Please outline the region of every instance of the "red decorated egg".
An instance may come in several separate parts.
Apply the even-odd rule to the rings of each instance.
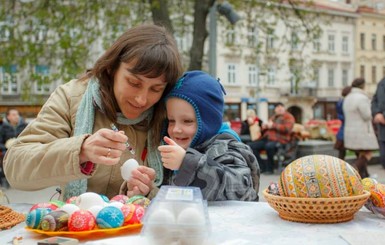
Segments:
[[[77,196],[72,196],[74,197],[71,197],[68,199],[66,201],[67,204],[76,204],[76,202]]]
[[[326,198],[350,196],[363,194],[363,186],[361,183],[361,179],[357,171],[348,163],[336,157],[325,155],[310,155],[297,159],[288,165],[281,174],[279,184],[279,191],[281,196],[298,197],[307,197],[314,198],[321,197]]]
[[[380,183],[376,183],[374,187],[370,191],[370,200],[372,201],[373,205],[380,208],[384,208],[385,206],[385,185]]]
[[[96,225],[96,222],[94,217],[91,212],[90,212],[86,210],[78,210],[73,213],[70,217],[68,222],[68,226],[70,231],[86,231],[94,229]]]
[[[124,224],[122,225],[135,224],[140,224],[145,212],[145,209],[141,206],[133,204],[125,204],[125,205],[121,207],[124,217]]]
[[[118,195],[114,196],[113,198],[111,198],[110,202],[115,201],[123,203],[123,204],[128,203],[126,202],[130,199],[125,195]]]
[[[58,206],[56,204],[52,203],[38,203],[34,205],[30,208],[29,212],[30,211],[31,212],[33,210],[39,208],[48,208],[53,211],[54,210],[58,209]]]

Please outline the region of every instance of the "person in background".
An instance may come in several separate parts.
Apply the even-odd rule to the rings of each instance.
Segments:
[[[383,168],[385,169],[385,76],[378,84],[374,95],[371,102],[371,107],[372,115],[374,119],[374,122],[377,128],[377,136],[379,145],[380,153],[380,161]]]
[[[343,104],[343,99],[349,94],[351,90],[351,86],[347,86],[342,89],[341,96],[343,97],[337,102],[336,107],[337,116],[341,123],[340,127],[336,135],[336,141],[334,147],[338,152],[338,158],[344,160],[346,155],[346,150],[344,144],[344,123]]]
[[[268,122],[262,125],[262,130],[263,134],[261,139],[250,143],[249,144],[260,165],[261,173],[269,174],[269,175],[274,173],[274,155],[276,154],[279,144],[285,144],[289,143],[292,139],[292,131],[295,121],[295,120],[292,114],[286,111],[284,104],[280,102],[276,104],[275,109],[274,108],[275,113],[268,121]],[[267,158],[267,162],[263,161],[260,155],[260,151],[266,150]]]
[[[357,169],[362,178],[370,177],[366,166],[372,157],[372,151],[379,148],[378,142],[372,125],[371,102],[364,90],[365,86],[365,80],[362,78],[356,78],[352,83],[352,88],[350,93],[345,97],[343,105],[343,112],[345,117],[344,138],[344,142],[345,148],[356,152],[357,158],[352,165]]]
[[[163,27],[151,24],[143,24],[127,29],[104,53],[96,62],[94,66],[79,78],[59,86],[43,106],[36,119],[20,134],[19,139],[8,151],[4,159],[4,167],[7,178],[12,187],[28,191],[61,185],[62,199],[67,199],[85,192],[95,192],[111,198],[118,194],[123,181],[120,168],[128,158],[135,158],[141,166],[134,170],[129,180],[127,196],[142,195],[152,198],[163,181],[163,167],[156,149],[159,143],[163,121],[166,115],[164,103],[160,102],[163,97],[173,86],[182,73],[182,64],[176,43],[172,35]],[[129,150],[131,146],[135,151]]]
[[[166,144],[158,147],[165,168],[173,171],[170,177],[170,184],[180,186],[191,186],[200,187],[204,198],[209,201],[235,200],[248,201],[257,201],[258,197],[260,172],[257,161],[250,148],[245,144],[241,142],[236,132],[230,129],[227,125],[222,123],[222,119],[224,107],[224,90],[219,81],[202,71],[189,71],[184,74],[166,98],[167,118],[167,133],[165,129],[163,140]]]
[[[262,128],[263,122],[256,114],[255,110],[249,108],[246,112],[246,119],[242,123],[240,135],[246,135],[250,137],[250,141],[254,141],[259,139],[262,135]]]
[[[18,136],[24,129],[27,125],[24,120],[20,115],[18,110],[14,108],[8,108],[8,109],[0,127],[0,147],[1,151],[0,162],[0,177],[2,186],[8,187],[8,183],[5,177],[3,166],[3,158],[7,150],[15,141]]]

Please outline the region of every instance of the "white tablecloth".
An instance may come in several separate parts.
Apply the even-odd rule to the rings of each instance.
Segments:
[[[209,214],[212,230],[210,240],[206,244],[224,245],[269,244],[308,244],[331,245],[339,244],[350,245],[366,244],[370,245],[385,244],[384,233],[385,235],[385,219],[380,218],[363,208],[357,213],[352,221],[334,224],[308,224],[292,222],[283,220],[278,216],[277,212],[273,209],[265,202],[249,202],[228,201],[209,203]],[[6,244],[11,241],[13,237],[23,237],[23,245],[27,244],[36,245],[37,241],[45,238],[44,236],[29,232],[24,229],[26,223],[22,223],[9,230],[0,232],[0,244]],[[89,239],[80,241],[80,244],[95,245],[148,244],[146,239],[138,234],[124,236],[112,237],[96,240]],[[27,211],[31,205],[21,204],[12,204],[11,207],[17,211]]]

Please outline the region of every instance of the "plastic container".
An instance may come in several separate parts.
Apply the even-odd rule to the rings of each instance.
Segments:
[[[150,244],[154,244],[158,245],[162,244],[203,244],[209,238],[211,231],[207,207],[207,202],[203,198],[200,188],[193,187],[162,186],[157,195],[152,201],[145,214],[142,221],[143,225],[141,235],[145,236],[150,242]]]

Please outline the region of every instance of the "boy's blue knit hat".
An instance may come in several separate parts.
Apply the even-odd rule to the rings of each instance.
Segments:
[[[197,131],[189,147],[194,147],[200,144],[216,135],[221,127],[224,108],[224,100],[223,95],[225,92],[220,82],[208,74],[202,71],[190,71],[185,73],[178,81],[172,91],[167,95],[166,100],[171,97],[176,97],[184,100],[191,104],[195,110],[197,121]]]

